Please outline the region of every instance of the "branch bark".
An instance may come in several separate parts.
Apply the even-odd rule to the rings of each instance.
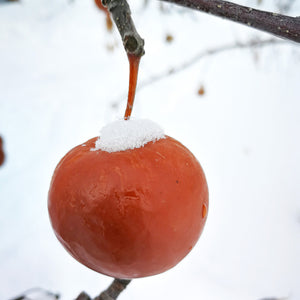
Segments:
[[[144,48],[144,40],[140,36],[137,31],[131,17],[131,13],[130,8],[126,0],[102,0],[103,6],[107,7],[112,16],[115,23],[116,24],[122,39],[124,47],[127,53],[132,55],[141,57],[145,53]]]
[[[120,294],[127,286],[131,281],[132,280],[120,279],[115,278],[109,287],[98,296],[93,299],[85,292],[81,292],[77,297],[75,300],[116,300]]]
[[[162,1],[169,2],[175,4],[196,10],[204,12],[246,25],[253,28],[275,35],[281,38],[287,39],[295,42],[300,43],[300,17],[292,17],[265,11],[259,10],[229,2],[221,0],[159,0]]]
[[[127,286],[131,281],[132,280],[120,279],[114,279],[114,280],[110,286],[98,296],[95,298],[93,299],[96,300],[116,300],[119,295]]]

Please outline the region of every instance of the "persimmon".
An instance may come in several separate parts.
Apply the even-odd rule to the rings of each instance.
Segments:
[[[187,255],[199,239],[207,217],[208,205],[208,189],[204,173],[198,161],[192,153],[178,141],[166,135],[151,141],[144,140],[141,146],[123,150],[105,150],[97,148],[97,143],[105,139],[100,135],[99,139],[95,137],[69,151],[58,164],[53,174],[48,197],[48,207],[52,226],[57,237],[64,247],[73,257],[86,266],[100,273],[117,278],[135,278],[153,275],[163,272],[173,267]],[[125,136],[124,141],[129,142]]]

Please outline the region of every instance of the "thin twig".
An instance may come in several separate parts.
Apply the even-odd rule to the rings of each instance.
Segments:
[[[188,60],[176,66],[155,75],[154,75],[147,79],[139,83],[137,87],[137,92],[146,87],[165,78],[179,73],[190,67],[202,59],[210,56],[220,54],[229,51],[239,49],[260,48],[271,45],[280,44],[286,44],[286,42],[282,40],[271,38],[272,39],[260,40],[251,40],[244,43],[238,42],[209,49],[200,52]],[[119,96],[112,104],[113,108],[117,108],[124,98],[125,94],[123,96]]]
[[[169,76],[174,75],[190,67],[196,63],[200,60],[209,56],[220,54],[229,51],[239,49],[260,48],[271,45],[278,44],[282,44],[286,42],[279,40],[271,38],[273,39],[259,40],[251,40],[244,43],[238,42],[209,49],[202,51],[180,65],[171,68],[161,73],[157,74],[146,80],[141,82],[138,87],[138,91],[139,90],[164,78]]]
[[[112,16],[115,23],[116,24],[122,39],[124,47],[127,53],[137,56],[141,56],[145,54],[144,47],[144,40],[140,36],[137,31],[131,17],[131,13],[130,8],[126,0],[102,0],[103,5],[108,9]]]
[[[229,2],[221,0],[160,0],[204,12],[246,25],[253,28],[270,33],[279,37],[300,43],[300,17],[292,17],[265,11],[259,10]]]
[[[110,286],[98,296],[93,300],[116,300],[117,298],[120,294],[127,286],[131,281],[132,280],[118,279],[114,279],[114,280]]]

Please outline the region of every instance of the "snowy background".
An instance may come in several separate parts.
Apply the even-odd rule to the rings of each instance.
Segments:
[[[203,58],[185,70],[145,86],[138,91],[133,112],[134,117],[151,119],[161,125],[167,133],[185,144],[197,156],[205,171],[210,191],[210,209],[206,227],[196,247],[178,266],[163,274],[133,281],[119,299],[141,300],[160,299],[253,300],[274,296],[300,300],[300,103],[300,49],[297,44],[287,43],[256,49],[234,50]],[[5,300],[17,296],[25,290],[36,286],[60,293],[63,300],[74,299],[83,289],[94,297],[108,286],[112,279],[96,273],[77,263],[61,246],[52,232],[47,211],[47,193],[53,171],[60,158],[73,147],[97,135],[102,126],[122,116],[125,110],[128,75],[128,62],[117,32],[107,33],[104,14],[97,9],[92,1],[38,0],[23,0],[22,3],[0,4],[0,134],[3,138],[6,161],[0,170],[0,299]],[[150,1],[145,9],[143,1],[131,1],[133,15],[137,28],[146,42],[146,54],[141,61],[139,84],[160,73],[180,65],[205,50],[258,38],[267,39],[268,35],[214,17],[167,5],[161,11],[159,1]],[[259,8],[275,10],[275,0],[265,0]],[[295,0],[291,15],[300,15],[300,3]],[[165,43],[166,34],[173,34],[173,43]],[[202,84],[206,93],[201,97],[196,92]],[[258,1],[250,0],[238,3],[255,6]]]

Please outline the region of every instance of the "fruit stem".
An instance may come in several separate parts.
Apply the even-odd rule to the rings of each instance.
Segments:
[[[133,54],[127,54],[129,62],[130,69],[129,74],[129,85],[128,94],[127,105],[124,117],[125,120],[129,120],[131,115],[135,96],[137,82],[139,66],[141,56],[131,55]]]

